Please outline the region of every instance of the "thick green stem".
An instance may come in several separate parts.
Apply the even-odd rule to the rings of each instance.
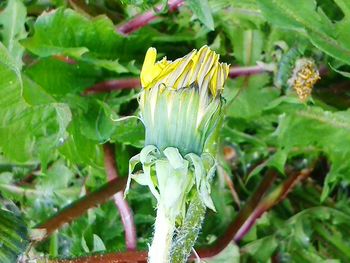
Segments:
[[[172,263],[181,263],[186,262],[196,241],[202,225],[205,216],[206,208],[200,198],[197,192],[192,200],[189,207],[183,224],[179,230],[174,240],[171,252]]]
[[[171,218],[170,216],[166,214],[161,204],[158,207],[156,220],[155,225],[155,231],[154,236],[151,247],[150,246],[148,257],[149,255],[149,263],[170,263],[170,252],[172,240],[175,228],[175,218]]]

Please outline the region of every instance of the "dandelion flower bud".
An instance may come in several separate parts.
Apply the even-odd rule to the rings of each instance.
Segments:
[[[156,49],[150,48],[147,52],[141,74],[141,82],[143,89],[140,95],[139,101],[141,112],[141,117],[146,129],[146,145],[156,145],[158,149],[163,150],[168,146],[176,147],[183,154],[191,153],[202,154],[204,143],[216,124],[221,110],[222,99],[221,96],[225,81],[228,75],[229,69],[228,65],[224,63],[219,63],[219,56],[208,47],[204,46],[199,51],[194,50],[187,55],[174,61],[170,61],[165,58],[156,63]]]
[[[219,56],[208,47],[204,45],[199,51],[194,50],[184,57],[171,61],[164,58],[156,63],[157,51],[151,47],[147,52],[141,72],[141,79],[142,89],[139,96],[140,113],[142,121],[145,127],[145,146],[140,153],[132,158],[129,163],[129,178],[126,190],[127,193],[131,179],[148,187],[157,200],[157,214],[154,238],[149,251],[149,262],[169,262],[170,250],[176,219],[183,219],[186,208],[186,204],[190,199],[189,191],[197,191],[204,205],[211,209],[215,210],[210,194],[210,181],[216,170],[216,160],[208,153],[204,152],[204,145],[218,123],[220,118],[223,99],[221,95],[229,70],[228,64],[219,62]],[[133,171],[139,162],[142,166],[142,171]]]

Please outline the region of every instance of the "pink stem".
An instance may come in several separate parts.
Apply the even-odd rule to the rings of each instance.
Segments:
[[[118,79],[110,80],[98,83],[91,87],[85,90],[83,94],[85,95],[89,95],[99,93],[104,93],[118,90],[129,89],[133,89],[141,86],[141,84],[139,78],[129,78],[127,79]]]
[[[246,76],[258,74],[265,72],[267,72],[267,70],[261,66],[259,65],[255,65],[257,66],[238,67],[231,67],[229,72],[229,76],[230,78],[234,78],[242,76]]]
[[[127,250],[131,251],[136,250],[137,243],[136,230],[133,218],[133,213],[127,202],[124,198],[123,191],[118,191],[113,197],[115,203],[119,211],[123,225],[124,225],[125,233],[126,246]],[[107,173],[108,179],[109,181],[118,178],[117,168],[115,159],[114,148],[111,144],[108,143],[104,145],[105,161],[105,165]]]
[[[94,94],[111,92],[113,91],[127,89],[132,89],[136,88],[141,87],[141,84],[139,78],[128,78],[124,79],[115,79],[102,82],[98,83],[91,87],[85,90],[83,94],[86,95],[90,95]],[[250,66],[248,67],[233,67],[230,69],[229,76],[231,78],[236,78],[242,76],[246,76],[258,74],[268,71],[259,66]]]
[[[309,176],[313,170],[313,168],[303,169],[300,173],[293,173],[281,184],[277,187],[270,193],[265,196],[254,209],[252,212],[235,234],[233,240],[237,242],[243,238],[250,230],[254,225],[255,223],[262,215],[273,207],[287,196],[289,192],[293,189],[295,185]]]
[[[157,12],[161,11],[162,10],[162,6],[158,6],[154,9],[157,11],[148,11],[144,13],[139,15],[127,22],[121,25],[117,28],[117,32],[118,32],[123,35],[128,35],[146,26],[159,17],[156,12]],[[178,8],[184,4],[184,0],[169,0],[168,4],[169,6],[169,13],[174,12],[179,9]]]

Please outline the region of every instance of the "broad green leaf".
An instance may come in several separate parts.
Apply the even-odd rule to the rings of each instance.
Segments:
[[[114,122],[115,130],[112,136],[111,137],[112,140],[121,143],[134,146],[140,148],[144,147],[144,138],[145,130],[143,125],[142,122],[135,118],[126,120]]]
[[[350,150],[348,146],[350,143],[350,111],[341,111],[333,113],[314,107],[297,111],[284,116],[280,120],[279,126],[276,132],[279,147],[289,152],[294,147],[298,147],[302,149],[309,147],[313,147],[315,151],[322,152],[327,155],[332,164],[331,169],[326,178],[325,185],[323,192],[322,199],[326,198],[336,183],[343,182],[350,182],[349,172],[350,165],[347,161],[350,157]]]
[[[81,131],[83,128],[79,121],[79,117],[75,117],[70,125],[67,130],[68,136],[66,140],[63,145],[59,149],[60,153],[68,160],[76,164],[83,165],[92,166],[96,167],[103,166],[103,157],[101,147],[97,142],[90,139],[83,135]]]
[[[207,259],[206,258],[206,262],[211,263],[225,263],[223,262],[237,263],[241,262],[240,259],[240,253],[239,248],[236,244],[230,243],[229,244],[229,245],[218,254],[214,256]]]
[[[265,237],[249,243],[242,248],[245,252],[251,254],[254,259],[258,261],[266,262],[269,259],[276,249],[278,245],[278,243],[275,237],[273,236],[268,236],[266,237]]]
[[[26,8],[21,0],[8,0],[7,6],[0,14],[0,34],[2,42],[7,48],[16,63],[20,66],[22,65],[22,57],[24,49],[19,43],[18,41],[26,37],[25,23],[26,17]]]
[[[41,152],[45,152],[57,146],[64,141],[66,134],[65,130],[71,118],[71,114],[69,108],[64,104],[54,103],[35,106],[31,106],[25,102],[22,96],[22,80],[18,72],[18,68],[13,67],[13,63],[8,56],[7,50],[0,44],[0,55],[3,59],[0,67],[0,147],[6,157],[13,160],[24,162],[36,156]]]
[[[326,53],[346,63],[350,64],[350,34],[348,29],[350,24],[348,7],[343,1],[339,1],[339,7],[343,9],[345,16],[341,21],[334,23],[327,17],[321,9],[316,7],[316,1],[312,0],[293,0],[289,1],[267,0],[258,0],[259,5],[266,19],[277,26],[298,31],[306,34],[314,45]]]
[[[262,55],[264,41],[263,40],[264,35],[261,31],[257,30],[245,30],[239,27],[233,28],[231,27],[226,29],[229,34],[230,39],[233,45],[234,56],[237,60],[239,64],[248,65],[256,65],[256,62],[260,60]]]
[[[39,85],[27,76],[23,75],[23,97],[26,102],[30,105],[39,105],[43,104],[54,103],[55,99],[49,94]]]
[[[256,65],[257,61],[261,59],[262,50],[263,46],[263,35],[261,31],[255,30],[246,30],[248,31],[239,32],[235,37],[233,42],[234,48],[234,53],[239,61],[243,62],[244,65]]]
[[[97,141],[101,143],[108,141],[114,132],[115,128],[115,124],[112,118],[114,113],[111,108],[106,102],[98,100],[90,99],[87,110],[83,116],[79,119],[80,123],[81,129],[82,134],[89,139]]]
[[[112,22],[106,16],[101,16],[91,20],[80,14],[70,9],[60,9],[43,13],[36,21],[34,25],[34,36],[21,42],[28,50],[41,57],[46,57],[56,55],[61,55],[68,56],[100,66],[119,73],[129,71],[117,61],[124,41],[122,36],[118,35]]]
[[[209,6],[208,0],[186,0],[186,2],[189,6],[189,7],[192,11],[197,17],[208,29],[213,30],[214,30],[214,21],[212,15],[211,10]]]
[[[100,71],[90,65],[86,63],[82,63],[70,64],[62,62],[52,58],[44,58],[30,68],[26,69],[25,73],[34,81],[38,84],[48,93],[58,98],[64,95],[69,94],[79,93],[83,92],[86,88],[91,87],[95,82],[100,72]]]
[[[17,262],[19,258],[26,250],[29,245],[29,240],[28,231],[27,227],[22,218],[9,211],[1,209],[0,212],[0,261],[4,263],[8,263]]]
[[[232,88],[229,90],[227,87],[226,92],[231,92],[227,108],[227,115],[233,117],[238,118],[242,118],[246,119],[253,118],[259,116],[267,105],[274,99],[278,97],[278,92],[276,89],[269,87],[263,87],[267,84],[268,76],[266,75],[259,76],[254,76],[247,78],[239,78],[233,82],[234,92],[232,92]]]

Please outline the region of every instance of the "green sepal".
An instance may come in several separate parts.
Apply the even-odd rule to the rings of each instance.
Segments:
[[[195,184],[196,190],[204,204],[215,212],[214,204],[210,196],[210,181],[214,174],[216,169],[216,160],[209,154],[205,153],[200,156],[190,153],[183,157],[177,148],[171,147],[166,148],[162,153],[153,145],[148,145],[143,148],[139,154],[130,159],[129,166],[129,176],[125,194],[129,190],[131,178],[140,184],[148,186],[150,190],[157,200],[158,206],[161,205],[168,215],[173,218],[185,214],[186,202],[188,199],[188,195]],[[135,172],[135,167],[138,163],[142,163],[143,171]],[[155,177],[150,176],[153,174]]]

